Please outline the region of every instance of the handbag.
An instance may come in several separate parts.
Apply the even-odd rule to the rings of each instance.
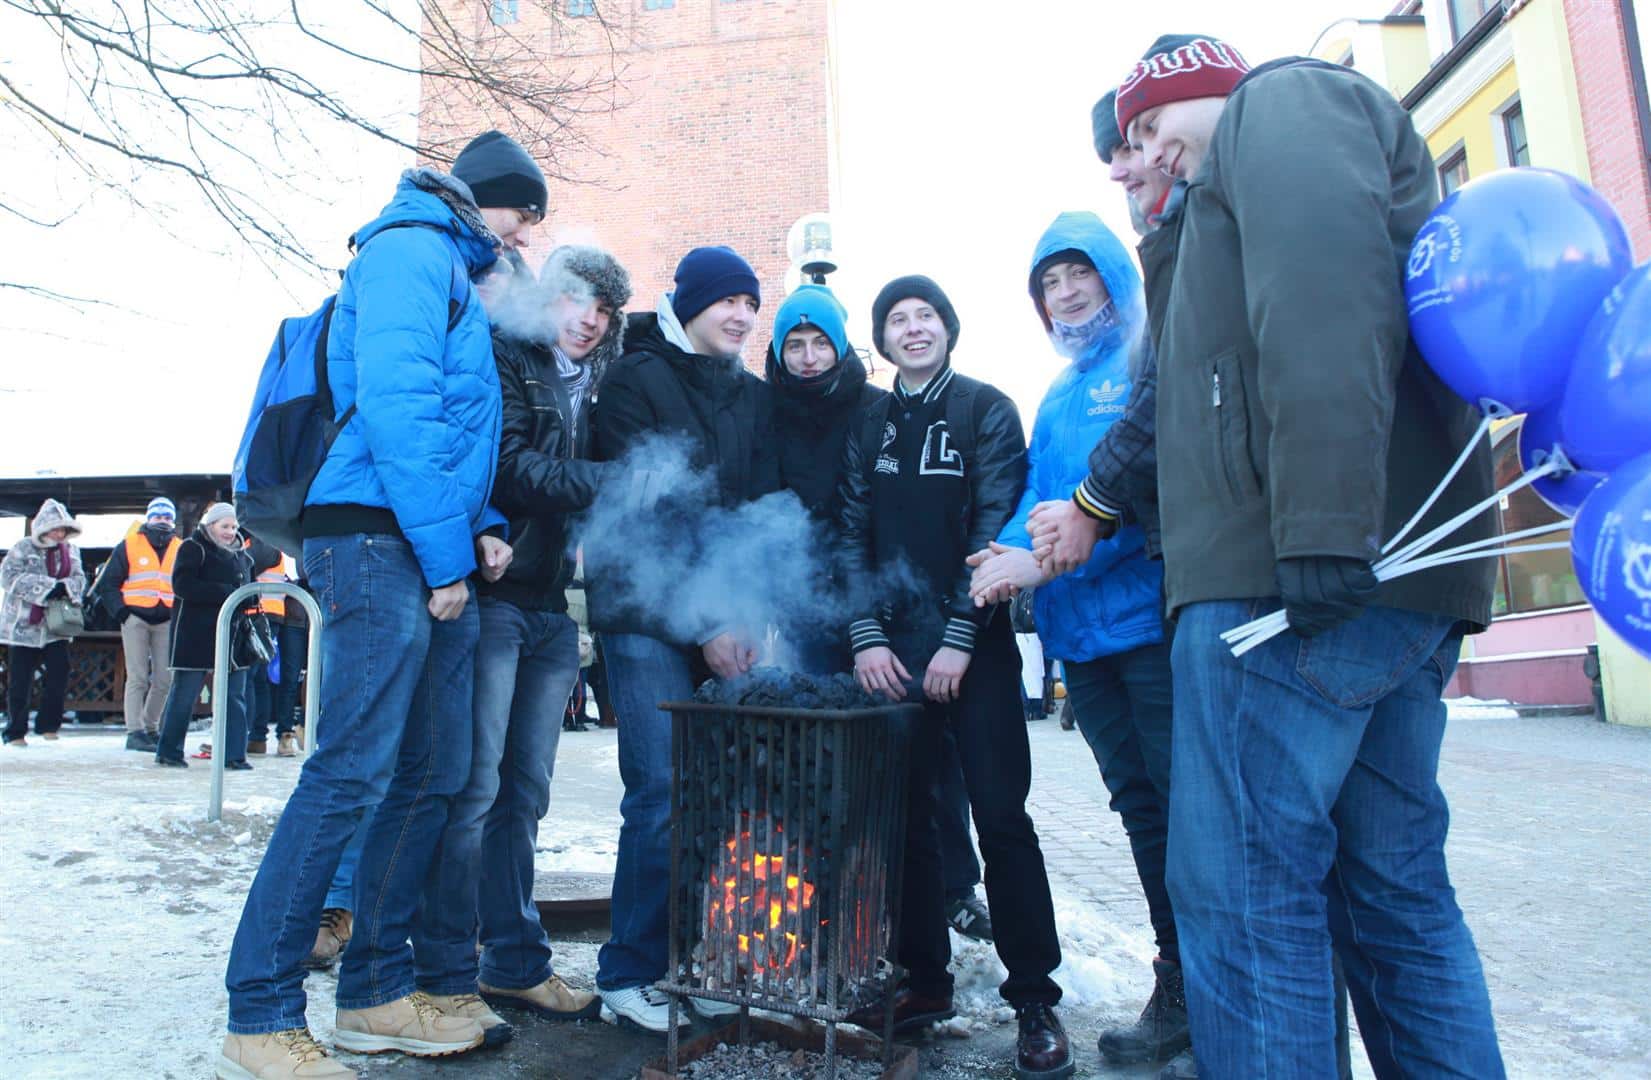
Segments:
[[[58,638],[74,637],[86,631],[84,608],[78,603],[66,598],[54,598],[48,600],[45,605],[44,625],[48,636]]]
[[[267,618],[263,613],[240,616],[232,632],[231,653],[232,670],[240,670],[252,667],[257,664],[269,662],[275,654],[274,636]]]

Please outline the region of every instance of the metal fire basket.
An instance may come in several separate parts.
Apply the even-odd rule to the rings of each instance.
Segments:
[[[885,1002],[884,1061],[888,1065],[905,818],[906,748],[917,705],[838,710],[679,702],[661,705],[672,713],[673,759],[668,972],[658,985],[672,997],[667,1061],[673,1075],[678,1067],[677,1013],[687,995],[740,1006],[740,1042],[747,1042],[751,1007],[824,1021],[827,1076],[836,1076],[836,1024],[881,993]]]

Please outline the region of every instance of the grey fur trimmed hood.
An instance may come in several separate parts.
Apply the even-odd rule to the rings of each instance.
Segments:
[[[556,247],[547,258],[540,271],[538,281],[540,289],[548,296],[588,291],[611,307],[612,315],[607,332],[588,357],[594,382],[599,384],[608,366],[622,354],[625,319],[624,308],[632,296],[629,274],[612,254],[596,246],[569,244]]]

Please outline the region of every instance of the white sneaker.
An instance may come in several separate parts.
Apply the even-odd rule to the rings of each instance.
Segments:
[[[695,997],[689,997],[692,1008],[703,1018],[709,1020],[721,1019],[738,1015],[740,1011],[740,1005],[712,999]]]
[[[606,1022],[622,1026],[627,1023],[647,1031],[659,1034],[668,1034],[670,1026],[670,998],[665,993],[651,986],[637,986],[614,991],[600,990],[602,1001],[601,1019]],[[678,1014],[678,1027],[688,1027],[691,1023],[686,1009],[679,1009]]]

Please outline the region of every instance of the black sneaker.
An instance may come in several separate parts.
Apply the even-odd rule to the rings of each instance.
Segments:
[[[125,744],[125,750],[149,753],[154,753],[158,748],[158,741],[157,737],[141,731],[127,733]]]
[[[946,910],[947,924],[962,935],[979,941],[990,942],[994,940],[992,923],[987,903],[972,891],[965,896],[949,901]]]
[[[156,756],[155,763],[159,766],[171,768],[188,768],[188,763],[181,758],[173,758]]]
[[[1102,1032],[1097,1043],[1102,1058],[1110,1064],[1120,1065],[1167,1061],[1191,1047],[1191,1039],[1182,974],[1178,964],[1158,958],[1153,961],[1156,983],[1153,993],[1135,1024]]]

